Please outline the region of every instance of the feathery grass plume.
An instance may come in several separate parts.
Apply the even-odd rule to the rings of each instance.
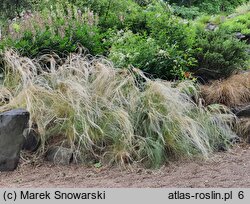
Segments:
[[[0,112],[18,107],[26,108],[31,113],[31,123],[36,124],[41,135],[43,151],[50,144],[51,138],[56,137],[62,144],[72,148],[77,156],[83,159],[95,159],[107,162],[125,164],[133,162],[137,162],[150,167],[158,167],[168,160],[183,157],[189,157],[199,154],[207,156],[216,149],[219,144],[226,144],[234,134],[230,128],[230,119],[232,115],[225,112],[221,112],[220,108],[214,107],[206,108],[202,106],[198,107],[186,93],[181,91],[169,82],[161,80],[152,80],[148,78],[139,70],[135,69],[127,70],[117,69],[113,67],[112,63],[102,58],[97,58],[79,54],[71,54],[62,65],[57,65],[50,55],[40,57],[44,62],[45,58],[50,62],[50,70],[45,70],[39,64],[39,59],[32,59],[21,57],[12,50],[7,50],[4,54],[5,78],[0,96],[7,94],[10,102],[0,105]],[[138,80],[141,76],[142,80]]]
[[[177,83],[174,87],[176,87],[181,93],[185,93],[186,94],[190,97],[192,98],[195,103],[199,103],[198,102],[200,98],[199,99],[199,94],[198,85],[193,82],[195,81],[189,80],[183,80],[185,81],[181,81]]]
[[[229,78],[225,80],[219,80],[215,81],[208,85],[201,86],[201,94],[207,104],[211,104],[218,103],[223,104],[229,107],[235,107],[245,105],[250,103],[250,72],[247,72],[235,75],[234,75]]]

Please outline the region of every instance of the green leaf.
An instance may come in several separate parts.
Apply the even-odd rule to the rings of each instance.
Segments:
[[[102,163],[100,162],[96,163],[94,165],[95,168],[101,168],[102,167]]]

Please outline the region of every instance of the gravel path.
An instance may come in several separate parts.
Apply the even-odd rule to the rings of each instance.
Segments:
[[[81,188],[90,187],[151,187],[156,188],[169,187],[228,187],[232,188],[241,187],[250,188],[250,145],[240,145],[227,152],[222,152],[216,154],[208,160],[184,161],[175,162],[163,167],[158,170],[149,170],[138,168],[128,169],[126,170],[115,167],[110,168],[104,167],[97,169],[93,167],[89,167],[79,165],[61,166],[55,166],[48,163],[43,163],[38,166],[22,163],[15,172],[0,172],[0,187],[83,187]]]

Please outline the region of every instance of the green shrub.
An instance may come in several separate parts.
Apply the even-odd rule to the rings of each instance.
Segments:
[[[170,9],[164,4],[159,3],[161,2],[155,1],[151,4],[150,4],[146,7],[138,7],[131,12],[124,18],[124,23],[123,21],[124,28],[130,29],[131,30],[135,33],[139,33],[143,34],[145,31],[149,36],[149,34],[152,30],[152,25],[150,28],[149,23],[153,21],[157,21],[157,19],[160,19],[165,18],[165,21],[169,20],[171,15]]]
[[[172,5],[172,9],[174,14],[181,17],[185,19],[194,19],[199,16],[203,14],[200,12],[200,8],[196,7],[189,7],[174,5]]]
[[[113,39],[112,48],[111,46],[109,57],[118,67],[128,67],[130,64],[156,77],[166,79],[180,79],[184,77],[184,72],[188,70],[188,66],[192,65],[194,60],[183,51],[178,49],[175,45],[168,44],[162,45],[158,44],[154,38],[148,37],[144,35],[134,34],[130,31],[126,32],[121,32],[115,37]]]
[[[114,28],[118,30],[123,29],[127,29],[132,30],[134,33],[141,32],[139,33],[148,32],[147,23],[151,17],[152,14],[159,15],[159,14],[170,17],[170,10],[167,8],[165,4],[163,4],[159,1],[153,1],[148,5],[144,7],[139,6],[139,5],[132,1],[125,1],[124,3],[124,0],[120,1],[114,0],[116,1],[111,1],[111,4],[106,6],[106,12],[104,14],[102,13],[98,13],[100,19],[99,22],[99,26],[105,31],[110,28]],[[109,9],[107,9],[108,6]]]
[[[112,38],[112,46],[110,50],[109,58],[120,68],[125,67],[129,67],[127,66],[132,65],[138,68],[140,68],[146,71],[147,69],[147,64],[150,68],[151,61],[155,58],[156,54],[160,49],[155,40],[151,38],[147,38],[147,36],[145,35],[134,34],[130,31],[125,32],[121,31],[117,34],[117,35]]]
[[[31,9],[32,7],[32,0],[1,0],[0,3],[0,19],[13,18],[17,16],[20,16],[22,11],[26,9]]]
[[[239,6],[235,9],[236,14],[238,14],[239,15],[248,13],[250,10],[250,1],[245,1],[247,2]]]
[[[132,65],[156,77],[164,79],[178,79],[183,78],[184,72],[188,71],[190,66],[192,66],[195,62],[191,52],[195,37],[195,30],[183,20],[172,16],[170,12],[166,12],[165,8],[158,4],[149,6],[143,13],[140,13],[142,20],[140,26],[135,26],[134,21],[129,21],[131,18],[124,23],[130,23],[126,27],[131,28],[134,33],[130,32],[121,33],[113,38],[112,47],[111,47],[109,56],[119,67],[125,67]]]
[[[147,27],[149,31],[151,37],[155,38],[162,46],[174,45],[180,49],[181,50],[186,50],[192,47],[195,39],[195,29],[185,21],[169,14],[153,12],[148,15],[147,22]]]
[[[227,19],[225,22],[220,25],[221,29],[227,30],[230,33],[234,33],[239,32],[246,35],[250,35],[250,12],[231,18]]]
[[[205,80],[212,79],[226,78],[236,71],[242,69],[246,67],[249,56],[246,51],[248,46],[243,42],[241,42],[233,36],[229,34],[224,31],[219,29],[215,31],[207,31],[200,28],[197,32],[197,37],[194,55],[198,62],[197,67],[193,70],[196,74],[196,75],[201,77]]]

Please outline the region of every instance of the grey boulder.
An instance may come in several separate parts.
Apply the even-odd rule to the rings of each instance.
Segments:
[[[236,34],[235,32],[235,37],[239,39],[240,40],[242,40],[246,38],[246,36],[239,32],[237,32]]]
[[[0,114],[0,171],[10,171],[14,170],[17,166],[19,161],[20,156],[20,152],[22,148],[24,140],[23,133],[24,129],[27,128],[29,119],[29,114],[30,113],[25,110],[21,109],[17,109],[5,112],[4,112]]]
[[[250,105],[248,106],[247,106],[241,109],[236,112],[236,116],[241,117],[250,117]]]
[[[214,31],[219,28],[218,27],[218,26],[214,24],[210,23],[208,23],[206,27],[206,30],[210,31]]]

